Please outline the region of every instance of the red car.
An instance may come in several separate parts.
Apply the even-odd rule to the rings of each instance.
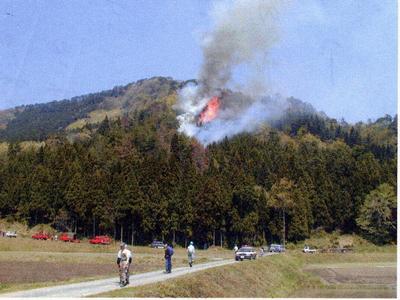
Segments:
[[[69,242],[80,243],[80,240],[77,239],[76,234],[72,233],[68,232],[70,233],[62,233],[59,238],[60,241]]]
[[[92,244],[98,244],[107,245],[111,243],[111,238],[107,236],[96,236],[88,241]]]
[[[50,239],[50,235],[46,233],[42,232],[39,232],[33,235],[32,236],[33,239],[41,240],[45,240]]]

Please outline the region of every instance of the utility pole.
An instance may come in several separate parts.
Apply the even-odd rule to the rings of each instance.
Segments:
[[[285,250],[285,210],[284,206],[282,210],[283,214],[283,247]]]
[[[97,235],[95,233],[95,215],[93,215],[93,236]]]

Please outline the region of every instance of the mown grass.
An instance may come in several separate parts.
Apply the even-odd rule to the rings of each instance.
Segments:
[[[382,262],[392,266],[396,263],[396,246],[388,246],[377,249],[373,245],[370,252],[365,251],[341,254],[337,253],[305,254],[297,250],[289,250],[286,254],[264,257],[253,261],[243,262],[233,265],[207,270],[159,283],[132,288],[128,288],[102,294],[95,296],[102,297],[247,297],[311,297],[320,295],[328,297],[339,297],[343,294],[353,296],[364,295],[365,286],[359,285],[342,285],[334,286],[324,284],[320,278],[304,270],[307,266],[324,267],[341,264],[351,268],[353,264],[372,266]],[[391,296],[394,291],[380,286],[374,287],[370,286],[373,295]]]
[[[304,282],[313,286],[318,286],[321,284],[318,280],[314,280],[311,275],[299,271],[301,267],[301,260],[295,257],[288,255],[276,255],[258,259],[255,261],[246,261],[232,265],[210,269],[191,274],[185,277],[169,280],[165,282],[137,287],[118,290],[112,292],[96,295],[98,297],[210,297],[287,297],[293,289],[302,287]]]
[[[332,297],[343,295],[363,295],[358,285],[327,286],[316,276],[306,271],[307,268],[346,267],[370,265],[392,265],[396,263],[396,245],[379,247],[371,244],[357,236],[352,235],[339,236],[335,233],[332,235],[324,235],[315,237],[305,242],[314,245],[328,246],[333,241],[347,244],[352,243],[354,251],[345,254],[331,253],[305,254],[300,251],[304,244],[291,245],[286,254],[265,257],[232,265],[207,270],[170,280],[166,282],[133,288],[127,288],[99,295],[110,297],[290,297],[312,297],[318,295]],[[55,241],[37,241],[30,238],[21,238],[16,239],[0,238],[0,261],[33,261],[56,262],[60,260],[73,264],[88,263],[115,264],[115,257],[119,242],[115,242],[110,245],[90,245],[86,239],[78,244]],[[133,273],[164,269],[163,250],[142,246],[133,246],[134,264]],[[0,293],[32,288],[50,286],[101,278],[80,277],[65,281],[24,284],[14,284],[0,285]],[[211,247],[207,250],[197,250],[197,264],[217,259],[232,258],[232,250]],[[177,246],[173,261],[173,266],[182,266],[187,264],[186,250]],[[374,295],[389,295],[394,292],[381,287],[369,287]]]
[[[0,266],[2,262],[18,262],[22,264],[26,262],[66,263],[79,266],[83,264],[115,265],[117,251],[119,248],[119,242],[114,242],[110,245],[90,245],[86,239],[79,243],[67,243],[60,241],[49,240],[45,241],[34,240],[28,237],[24,238],[19,237],[10,239],[11,238],[0,237]],[[164,253],[163,249],[154,249],[147,246],[129,246],[133,253],[133,265],[131,269],[132,273],[140,273],[164,269]],[[27,284],[15,283],[0,284],[0,293],[4,293],[13,291],[64,284],[102,278],[105,276],[92,278],[89,274],[87,277],[76,277],[67,281],[54,281],[31,283]],[[201,263],[217,259],[232,258],[232,251],[219,248],[210,248],[209,250],[197,250],[197,262]],[[173,259],[173,266],[187,266],[187,257],[186,250],[180,247],[176,247]],[[117,271],[108,276],[118,276]]]
[[[60,241],[49,240],[45,241],[39,240],[34,240],[29,237],[6,238],[0,237],[0,258],[2,252],[11,252],[22,255],[27,252],[35,252],[32,257],[41,252],[73,254],[76,253],[99,253],[103,254],[107,253],[111,253],[115,254],[119,248],[119,241],[114,241],[109,245],[96,245],[90,244],[88,240],[84,239],[79,243],[68,243]],[[207,250],[197,250],[196,255],[199,260],[219,258],[232,258],[232,252],[233,251],[216,247],[211,247]],[[129,247],[133,252],[134,255],[138,255],[140,257],[156,257],[163,258],[164,249],[154,249],[147,246],[138,246],[134,245]],[[183,258],[186,262],[186,249],[176,246],[174,258],[178,261]]]

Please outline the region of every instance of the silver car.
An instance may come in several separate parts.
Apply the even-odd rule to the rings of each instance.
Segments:
[[[235,254],[235,260],[238,261],[242,261],[245,259],[250,259],[248,260],[255,259],[256,259],[257,255],[256,251],[253,247],[245,246],[246,247],[241,247]]]

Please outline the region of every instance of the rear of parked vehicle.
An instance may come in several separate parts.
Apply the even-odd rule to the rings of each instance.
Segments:
[[[271,244],[269,248],[269,252],[276,252],[278,253],[285,252],[285,250],[283,246],[284,245],[276,244]]]
[[[17,237],[17,233],[14,231],[7,231],[5,234],[5,236],[11,238],[15,238]]]
[[[158,249],[164,248],[164,243],[160,241],[155,241],[157,240],[153,241],[150,245],[150,247],[155,248],[160,248]]]

